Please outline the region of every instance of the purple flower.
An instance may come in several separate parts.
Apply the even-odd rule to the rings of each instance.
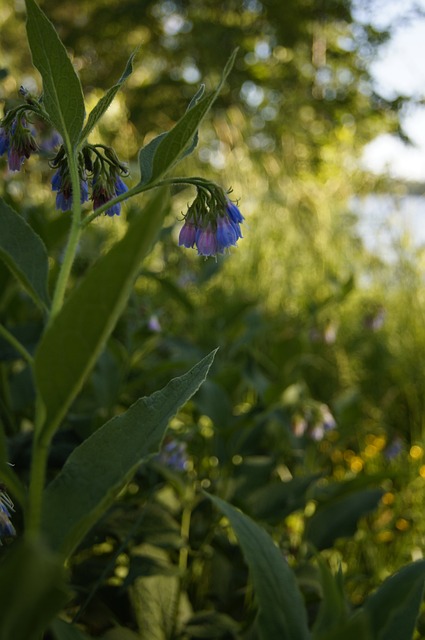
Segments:
[[[222,254],[232,246],[236,246],[239,238],[242,238],[240,224],[244,219],[237,206],[228,199],[219,187],[211,185],[210,189],[203,188],[198,190],[198,194],[185,216],[185,222],[179,234],[179,245],[188,248],[197,247],[198,255],[209,256],[214,256],[218,253]]]
[[[198,255],[209,256],[215,256],[218,250],[217,240],[216,235],[216,231],[214,231],[210,223],[208,223],[207,227],[198,229],[196,233],[196,238],[195,240],[198,251]]]
[[[0,489],[0,545],[1,543],[1,538],[15,536],[16,532],[14,527],[10,519],[11,518],[11,514],[14,510],[14,506],[12,501],[6,492]]]
[[[31,153],[38,149],[31,131],[26,125],[24,118],[19,122],[16,118],[11,127],[9,136],[8,159],[9,169],[12,171],[19,171],[25,159],[30,157]]]
[[[231,220],[235,223],[239,224],[243,222],[244,218],[241,213],[237,206],[229,200],[228,199],[226,206],[226,211]]]
[[[192,220],[188,219],[187,218],[180,232],[179,237],[179,246],[183,246],[187,248],[191,248],[194,246],[196,238],[197,230],[196,226]]]
[[[217,241],[217,249],[219,253],[223,253],[225,249],[231,246],[235,246],[239,237],[237,229],[235,228],[237,223],[233,223],[231,219],[227,216],[223,216],[218,218],[217,225],[216,239]]]
[[[2,127],[1,129],[0,127],[0,156],[4,154],[4,153],[8,151],[10,144],[10,136],[8,130],[7,130]]]
[[[58,132],[52,129],[48,134],[41,138],[39,145],[39,150],[48,153],[55,151],[63,142],[62,138]]]
[[[186,443],[171,439],[170,438],[163,446],[161,451],[157,457],[158,462],[177,471],[184,471],[186,468],[188,457],[186,447]]]
[[[71,181],[67,171],[61,168],[56,171],[51,180],[52,190],[58,192],[56,198],[56,209],[66,212],[72,209],[73,202]],[[80,178],[80,202],[82,204],[88,200],[88,185],[86,180]]]
[[[118,175],[111,176],[108,178],[101,176],[95,177],[92,182],[93,191],[92,192],[93,208],[95,210],[117,196],[122,194],[128,191],[128,188]],[[104,214],[111,216],[120,215],[121,209],[121,203],[116,203],[106,210]]]

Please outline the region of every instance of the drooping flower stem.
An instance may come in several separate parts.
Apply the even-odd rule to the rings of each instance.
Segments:
[[[152,188],[152,185],[150,185],[145,188],[141,188],[137,186],[109,200],[97,208],[96,208],[94,212],[86,217],[81,224],[81,228],[85,228],[89,224],[95,219],[112,207],[117,204],[132,197],[137,194],[148,190]]]
[[[69,175],[71,179],[72,195],[72,220],[70,232],[62,264],[59,272],[52,303],[50,317],[50,322],[57,314],[62,306],[69,278],[76,253],[81,232],[81,190],[80,179],[78,171],[78,164],[77,153],[68,156]]]

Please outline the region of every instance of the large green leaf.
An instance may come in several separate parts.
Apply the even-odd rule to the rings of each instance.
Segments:
[[[138,640],[166,640],[178,637],[179,619],[184,606],[186,619],[191,612],[189,608],[186,594],[180,590],[181,577],[177,575],[152,575],[138,578],[130,589],[129,593],[138,627]],[[168,557],[164,550],[152,546],[151,553],[158,561],[166,562]]]
[[[416,622],[422,601],[425,581],[425,559],[408,565],[387,579],[366,601],[363,608],[369,618],[374,640],[410,640],[413,636]]]
[[[61,135],[69,151],[77,145],[84,120],[85,112],[83,95],[80,82],[69,57],[53,26],[34,0],[25,0],[27,11],[27,34],[34,64],[42,76],[43,84],[43,104],[50,117],[53,124]]]
[[[228,519],[237,537],[246,561],[250,569],[254,589],[259,608],[258,621],[259,636],[263,640],[270,640],[275,637],[281,640],[310,640],[311,636],[308,629],[306,612],[303,600],[293,573],[280,551],[266,532],[258,525],[248,517],[226,502],[214,496],[208,496],[217,507]]]
[[[39,391],[46,413],[44,435],[51,434],[58,425],[78,392],[92,367],[100,354],[126,303],[142,260],[149,252],[163,222],[166,194],[159,190],[143,212],[134,219],[125,236],[89,270],[81,284],[72,293],[44,335],[36,351],[34,365],[36,385]]]
[[[42,632],[68,598],[63,568],[63,560],[49,550],[38,540],[21,539],[16,543],[0,564],[0,598],[1,606],[0,627],[0,640],[39,640]]]
[[[85,140],[100,119],[109,107],[115,97],[115,96],[123,84],[133,71],[133,61],[137,51],[131,54],[124,71],[120,78],[114,86],[110,88],[98,102],[88,116],[86,123],[81,134],[81,141]]]
[[[313,640],[320,640],[325,633],[334,632],[345,625],[349,617],[349,613],[347,603],[343,589],[343,578],[341,572],[334,576],[324,560],[318,555],[317,562],[319,567],[321,587],[322,587],[323,596],[318,615],[313,628]]]
[[[359,610],[357,613],[346,621],[339,624],[331,630],[323,633],[314,637],[315,640],[378,640],[372,633],[365,613],[363,610]]]
[[[50,626],[50,630],[55,640],[90,640],[89,636],[82,632],[77,627],[58,618],[52,622]]]
[[[308,520],[305,533],[305,538],[319,550],[331,547],[337,537],[349,537],[355,532],[359,518],[376,508],[384,492],[380,489],[369,489],[352,493],[348,493],[330,501],[329,503],[319,507],[314,515]]]
[[[50,303],[47,287],[48,273],[48,260],[47,251],[41,239],[33,230],[27,222],[0,198],[0,257],[14,274],[22,285],[39,305],[47,307]]]
[[[157,181],[173,167],[177,161],[183,158],[196,143],[197,130],[199,126],[211,107],[218,95],[233,66],[237,51],[235,50],[226,65],[219,84],[214,92],[208,96],[200,98],[203,93],[203,87],[198,91],[185,114],[168,133],[162,134],[153,140],[139,152],[139,161],[141,172],[141,185]]]
[[[169,420],[188,399],[194,394],[205,379],[215,355],[213,351],[186,374],[173,380],[164,388],[148,397],[139,399],[125,413],[110,420],[72,452],[60,473],[46,489],[43,507],[43,530],[53,548],[69,553],[110,505],[125,482],[131,477],[142,460],[158,450]]]

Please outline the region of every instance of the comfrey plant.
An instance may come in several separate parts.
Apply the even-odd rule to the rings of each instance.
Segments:
[[[129,170],[111,148],[89,142],[88,138],[132,70],[132,55],[120,79],[100,100],[86,118],[81,83],[66,52],[53,27],[34,0],[26,0],[28,39],[35,67],[40,71],[43,84],[42,100],[21,91],[25,102],[6,113],[0,125],[0,155],[7,155],[9,170],[18,172],[33,152],[54,150],[51,159],[51,184],[57,209],[70,219],[69,233],[61,262],[51,269],[46,246],[25,219],[0,198],[0,258],[37,306],[42,332],[36,348],[0,323],[0,336],[8,345],[21,370],[27,371],[35,389],[35,402],[25,421],[33,429],[30,473],[22,480],[8,460],[6,434],[0,422],[0,537],[4,544],[0,549],[0,640],[82,639],[90,637],[69,621],[72,610],[67,572],[73,553],[133,477],[142,462],[158,454],[170,419],[193,396],[205,379],[215,356],[213,351],[182,376],[172,379],[163,389],[133,402],[126,410],[107,421],[75,447],[53,479],[46,472],[53,437],[70,416],[71,406],[84,386],[126,306],[142,262],[156,240],[163,223],[168,186],[185,183],[196,187],[195,201],[188,207],[178,243],[185,247],[196,247],[200,256],[215,256],[238,244],[243,217],[227,191],[203,178],[166,177],[176,164],[196,147],[199,127],[230,72],[235,55],[229,60],[217,89],[207,96],[202,86],[190,103],[186,112],[171,130],[158,136],[139,151],[140,179],[130,188],[125,183]],[[392,578],[358,610],[351,612],[342,593],[340,576],[334,578],[324,564],[319,566],[323,600],[316,622],[310,629],[305,603],[295,575],[281,551],[262,527],[225,501],[185,485],[184,475],[187,465],[184,448],[164,444],[161,474],[176,478],[182,489],[181,544],[174,549],[178,554],[178,571],[171,574],[177,588],[160,590],[139,610],[148,618],[157,605],[161,614],[145,635],[135,636],[129,628],[103,637],[237,637],[233,620],[228,633],[223,625],[226,617],[217,611],[218,634],[198,632],[200,619],[187,632],[178,626],[188,600],[183,594],[189,559],[191,501],[208,500],[224,515],[237,537],[250,572],[257,604],[255,621],[250,610],[243,635],[269,640],[335,640],[342,637],[395,640],[411,638],[422,595],[425,573],[425,562],[412,563]],[[143,211],[134,216],[123,237],[102,255],[73,288],[70,277],[80,238],[89,223],[102,215],[119,216],[122,202],[152,189],[153,194]],[[276,481],[262,500],[274,518],[276,507],[286,511],[288,504],[303,507],[306,483],[280,483]],[[318,547],[323,526],[320,520],[309,540]],[[368,498],[375,505],[381,494],[379,490]],[[208,535],[207,557],[211,554],[213,536]],[[165,568],[156,562],[149,564],[162,572]],[[167,609],[159,595],[169,596]],[[389,618],[380,613],[387,610],[395,613]],[[50,141],[45,128],[55,131]],[[202,559],[198,549],[193,559]],[[88,213],[90,199],[94,210]]]
[[[0,155],[7,155],[8,170],[17,172],[33,153],[55,149],[50,158],[52,191],[56,196],[56,209],[70,215],[70,230],[51,296],[48,285],[49,264],[46,246],[28,223],[0,198],[0,257],[39,308],[45,326],[35,351],[19,340],[5,325],[0,324],[0,337],[12,347],[14,356],[30,369],[35,388],[32,462],[28,483],[24,484],[8,461],[5,432],[0,431],[0,536],[4,543],[0,585],[3,612],[0,621],[0,638],[38,639],[67,597],[64,563],[84,536],[109,506],[142,461],[158,451],[169,420],[202,384],[213,361],[214,353],[149,398],[141,398],[125,412],[106,423],[74,450],[55,479],[46,485],[47,462],[51,441],[95,364],[129,298],[134,281],[163,224],[168,186],[175,184],[195,185],[198,194],[189,210],[179,244],[197,248],[200,255],[213,256],[238,243],[243,216],[219,186],[201,178],[166,177],[178,162],[196,148],[199,126],[215,100],[232,67],[235,54],[229,59],[218,87],[209,95],[205,95],[203,85],[192,99],[185,114],[171,130],[158,136],[139,151],[140,178],[131,189],[125,182],[129,172],[112,148],[87,141],[89,136],[132,71],[134,53],[117,83],[106,92],[86,118],[82,89],[74,67],[52,24],[33,0],[26,0],[28,39],[34,64],[40,73],[44,85],[41,99],[22,89],[23,103],[7,112],[0,123]],[[69,292],[70,276],[81,235],[90,222],[102,215],[119,216],[124,201],[153,189],[153,195],[143,212],[134,218],[123,238],[96,262],[75,289]],[[14,502],[22,515],[24,525],[13,523]],[[21,602],[16,596],[24,590],[29,596]],[[46,140],[46,129],[54,132],[52,140]],[[194,233],[192,241],[188,236],[188,225]],[[94,211],[87,211],[90,201]]]

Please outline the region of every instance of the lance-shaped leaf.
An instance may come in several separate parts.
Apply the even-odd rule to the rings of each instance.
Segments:
[[[110,420],[72,452],[60,473],[46,489],[43,507],[43,529],[52,547],[68,554],[110,505],[125,482],[129,480],[143,459],[158,451],[161,442],[169,421],[183,404],[189,400],[205,379],[216,352],[212,352],[183,376],[173,379],[166,387],[150,396],[139,399],[125,413]]]
[[[425,578],[425,561],[423,560],[407,565],[386,580],[366,601],[362,609],[367,615],[369,619],[373,637],[377,640],[399,640],[412,638],[423,597]]]
[[[217,508],[227,517],[237,537],[245,559],[249,567],[259,609],[257,625],[261,640],[268,640],[275,638],[282,640],[311,640],[308,628],[305,606],[294,575],[280,551],[266,532],[251,519],[226,502],[216,497],[208,495]]]
[[[47,287],[48,273],[48,258],[45,246],[41,239],[33,230],[27,222],[0,198],[0,257],[14,274],[36,303],[43,307],[48,307],[50,303]]]
[[[85,113],[83,95],[80,81],[63,44],[59,38],[52,24],[34,0],[25,0],[27,11],[27,34],[34,65],[41,74],[43,82],[43,104],[51,119],[52,123],[61,135],[69,151],[77,145],[83,125]]]
[[[50,632],[52,633],[54,640],[91,640],[91,635],[90,637],[85,633],[82,632],[78,627],[59,618],[56,618],[50,625]]]
[[[46,439],[52,434],[80,389],[89,372],[100,354],[126,303],[142,260],[150,250],[163,223],[166,195],[161,189],[155,195],[143,213],[136,217],[123,238],[89,270],[79,287],[74,290],[44,335],[35,354],[34,367],[36,384],[46,413],[46,419],[43,434]]]
[[[196,137],[199,126],[216,99],[233,66],[237,51],[235,50],[226,65],[219,84],[213,93],[200,99],[203,93],[202,87],[194,97],[191,104],[185,114],[168,133],[162,134],[156,138],[139,152],[139,161],[141,172],[141,185],[157,181],[166,173],[196,145]]]
[[[117,83],[106,92],[104,96],[100,99],[88,116],[87,121],[82,131],[80,140],[82,141],[86,139],[97,123],[109,107],[121,87],[133,71],[133,61],[137,51],[136,51],[131,54],[124,71]]]
[[[18,540],[3,559],[0,565],[0,597],[2,612],[0,619],[0,639],[5,640],[39,640],[52,617],[56,615],[69,597],[65,585],[65,578],[63,566],[63,560],[58,554],[54,554],[49,550],[38,540],[24,539]]]

